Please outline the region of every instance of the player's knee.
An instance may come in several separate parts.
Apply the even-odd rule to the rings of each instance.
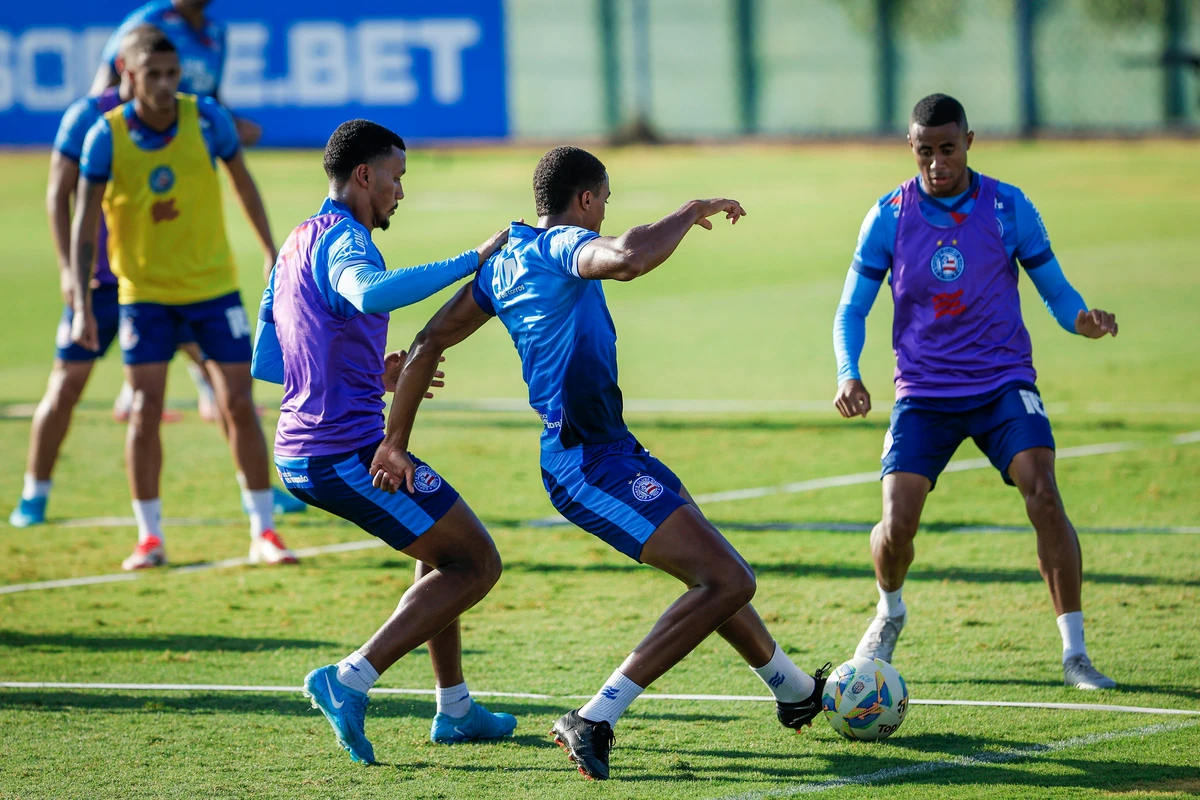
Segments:
[[[150,394],[144,391],[135,391],[130,410],[130,426],[138,433],[158,428],[165,404],[162,396]]]
[[[1025,501],[1028,514],[1033,521],[1050,521],[1063,514],[1060,495],[1052,483],[1042,483],[1025,495]]]
[[[236,426],[254,426],[258,424],[257,414],[254,404],[252,393],[248,389],[244,391],[231,391],[224,396],[224,412],[230,423]]]
[[[732,566],[720,579],[717,587],[720,593],[723,604],[727,604],[733,613],[750,603],[755,595],[757,586],[755,576],[751,568],[743,562]]]
[[[77,404],[81,396],[87,381],[87,373],[82,374],[66,369],[53,371],[43,401],[47,407],[55,411],[69,410]]]
[[[890,515],[883,520],[880,527],[880,534],[884,544],[889,547],[903,547],[911,543],[915,537],[919,526],[919,519],[906,515],[900,514],[898,515]]]
[[[479,583],[485,592],[490,590],[498,581],[502,573],[502,558],[493,544],[478,554],[476,569]]]

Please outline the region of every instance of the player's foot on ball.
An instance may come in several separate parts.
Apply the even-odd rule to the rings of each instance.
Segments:
[[[122,562],[122,569],[128,571],[165,566],[167,562],[164,544],[161,538],[154,536],[149,536],[138,544],[133,553]]]
[[[258,537],[252,540],[249,553],[249,563],[254,564],[274,565],[285,564],[297,564],[299,560],[295,553],[286,547],[276,532],[272,530],[266,530]]]
[[[272,488],[274,505],[273,510],[275,514],[287,514],[302,513],[306,511],[308,506],[301,500],[295,497],[288,492],[280,489],[277,486]]]
[[[339,743],[350,755],[353,761],[370,764],[375,762],[373,747],[365,735],[365,712],[368,702],[367,695],[346,686],[337,680],[337,665],[332,665],[315,669],[306,676],[303,693],[311,702],[313,707],[321,711],[333,729]]]
[[[453,717],[444,713],[437,713],[432,724],[430,737],[432,742],[446,744],[504,738],[512,735],[517,724],[516,718],[509,714],[492,712],[472,699],[468,712],[462,717]]]
[[[906,621],[906,613],[892,618],[878,613],[872,620],[857,647],[855,653],[855,657],[877,658],[891,664],[897,641]]]
[[[592,780],[606,780],[609,776],[609,757],[615,738],[611,725],[607,721],[593,722],[580,716],[577,711],[571,711],[559,719],[552,728],[551,732],[554,736],[554,741],[567,752],[570,760],[576,764],[581,774]]]
[[[815,686],[813,692],[803,701],[792,703],[777,701],[777,717],[783,726],[797,731],[806,726],[811,727],[812,722],[822,710],[822,704],[823,692],[829,672],[832,668],[833,664],[828,662],[813,675]]]
[[[17,506],[10,515],[9,524],[14,527],[23,528],[44,523],[47,502],[48,498],[44,497],[28,499],[22,498]]]
[[[1088,656],[1084,654],[1071,657],[1064,662],[1064,684],[1069,687],[1084,690],[1116,689],[1117,683],[1097,670],[1092,664]]]

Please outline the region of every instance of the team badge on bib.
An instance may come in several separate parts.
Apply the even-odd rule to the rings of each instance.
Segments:
[[[651,501],[662,495],[664,488],[662,484],[653,478],[647,475],[643,475],[636,478],[632,485],[632,491],[636,499],[645,502]]]
[[[949,282],[957,279],[962,273],[965,265],[962,253],[956,247],[946,246],[938,249],[934,254],[931,260],[931,268],[934,275],[939,281]]]
[[[155,168],[151,173],[149,177],[149,186],[152,192],[157,194],[161,194],[166,192],[173,188],[175,181],[175,176],[171,168],[165,165],[162,165]]]
[[[136,347],[140,339],[132,318],[127,317],[120,320],[118,337],[120,345],[123,351],[129,351]]]
[[[429,467],[425,465],[421,465],[416,470],[414,474],[414,485],[417,491],[424,493],[430,493],[434,492],[441,487],[442,483],[440,476]]]

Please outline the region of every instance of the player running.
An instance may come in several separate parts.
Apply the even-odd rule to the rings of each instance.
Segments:
[[[545,154],[533,174],[538,227],[513,222],[507,247],[484,264],[474,282],[449,301],[417,336],[401,374],[385,438],[372,464],[375,485],[390,491],[421,485],[423,467],[409,458],[406,450],[417,409],[444,350],[468,337],[493,316],[499,316],[519,352],[532,406],[542,419],[541,464],[544,485],[555,507],[569,520],[626,555],[680,579],[688,587],[589,703],[557,720],[552,733],[587,778],[607,779],[614,725],[633,699],[715,631],[730,642],[775,695],[780,723],[795,730],[810,723],[820,710],[824,668],[813,677],[800,670],[776,643],[749,602],[757,589],[753,570],[699,510],[674,473],[643,448],[622,421],[622,395],[617,383],[616,336],[600,280],[634,280],[664,263],[694,225],[712,229],[711,217],[722,214],[733,224],[747,213],[736,200],[694,200],[655,223],[633,228],[617,238],[599,236],[610,191],[605,167],[595,156],[574,147],[558,147]]]
[[[179,343],[179,327],[187,322],[210,363],[218,401],[242,484],[243,503],[250,510],[251,538],[250,558],[253,563],[294,563],[296,559],[275,533],[268,456],[251,395],[251,330],[237,290],[234,261],[226,238],[215,158],[224,161],[240,201],[268,259],[276,254],[259,192],[246,168],[229,115],[214,101],[176,93],[180,72],[178,52],[161,31],[145,25],[130,38],[125,64],[134,100],[109,111],[90,128],[81,153],[77,212],[73,222],[71,260],[74,273],[71,341],[95,352],[101,349],[91,282],[101,205],[109,229],[108,250],[111,267],[118,279],[119,339],[124,355],[126,377],[136,393],[126,445],[127,467],[139,535],[138,547],[122,564],[127,571],[166,564],[159,486],[162,458],[159,429],[169,363]]]
[[[363,119],[340,125],[327,142],[324,159],[330,194],[316,215],[295,229],[285,243],[263,296],[254,361],[254,377],[285,386],[275,446],[276,465],[286,486],[302,501],[344,518],[417,560],[416,579],[388,621],[360,648],[335,665],[315,669],[305,678],[305,693],[330,721],[339,741],[355,761],[373,763],[374,751],[363,730],[367,693],[381,673],[414,648],[428,642],[437,682],[437,710],[430,739],[438,744],[510,736],[517,723],[512,715],[492,713],[472,700],[462,674],[459,616],[484,597],[499,578],[502,563],[489,534],[456,490],[419,459],[415,484],[398,495],[373,492],[368,468],[383,437],[383,393],[394,389],[404,352],[385,354],[389,312],[423,299],[469,275],[506,241],[508,231],[501,231],[477,248],[445,261],[388,272],[370,231],[386,230],[403,194],[401,179],[406,169],[405,144],[395,132]],[[440,372],[425,384],[441,387]]]
[[[973,140],[963,107],[951,97],[936,93],[919,101],[912,112],[908,139],[920,173],[879,200],[866,216],[833,325],[839,387],[834,403],[843,417],[867,416],[872,400],[859,375],[858,362],[865,339],[865,319],[889,270],[894,305],[893,346],[897,358],[896,399],[882,457],[883,518],[872,531],[871,545],[880,597],[876,613],[855,654],[892,661],[894,647],[908,615],[901,588],[914,555],[913,544],[925,499],[962,440],[971,437],[1009,484],[1018,487],[1037,535],[1039,568],[1048,585],[1062,638],[1065,685],[1081,689],[1114,688],[1115,682],[1094,668],[1085,649],[1081,605],[1082,557],[1076,533],[1065,512],[1055,478],[1055,442],[1035,381],[1030,339],[1022,320],[1018,291],[1018,260],[1061,327],[1094,340],[1119,331],[1113,314],[1089,308],[1064,276],[1037,210],[1020,189],[967,169],[967,153]]]

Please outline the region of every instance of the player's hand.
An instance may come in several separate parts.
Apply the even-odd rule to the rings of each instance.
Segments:
[[[509,235],[509,228],[507,227],[498,231],[475,249],[478,255],[478,265],[482,266],[487,260],[507,243]]]
[[[860,415],[865,419],[871,408],[871,400],[870,395],[862,382],[857,379],[849,379],[840,384],[834,400],[834,405],[842,416],[848,419]]]
[[[399,376],[406,361],[407,355],[406,351],[401,350],[389,353],[385,356],[383,380],[385,392],[396,392]],[[434,378],[431,382],[431,388],[443,388],[445,375],[443,371],[439,370],[434,373]],[[425,392],[425,398],[430,399],[434,398],[433,392]],[[445,362],[445,356],[440,356],[439,363]]]
[[[390,445],[385,438],[374,455],[369,471],[372,476],[372,486],[391,494],[405,487],[411,495],[414,491],[415,466],[404,449]]]
[[[738,201],[724,198],[715,198],[713,199],[693,201],[700,218],[694,223],[709,231],[713,228],[712,223],[708,218],[724,212],[731,224],[736,224],[737,220],[747,214]]]
[[[71,339],[73,343],[81,346],[90,351],[99,351],[98,329],[96,319],[91,309],[76,306],[74,310],[71,328]]]
[[[244,147],[253,147],[260,141],[262,134],[262,127],[258,124],[248,119],[239,117],[234,120],[240,145]]]
[[[1099,309],[1093,309],[1089,311],[1079,311],[1075,320],[1075,332],[1088,338],[1095,339],[1101,338],[1108,333],[1115,337],[1118,332],[1118,326],[1115,319],[1115,315]]]

